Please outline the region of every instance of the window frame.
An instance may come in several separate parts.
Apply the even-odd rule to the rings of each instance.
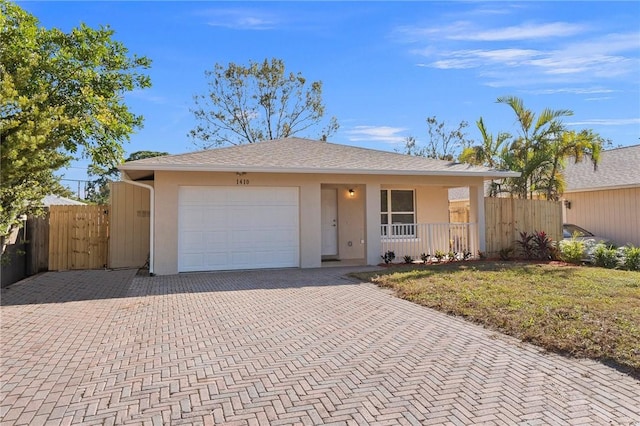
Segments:
[[[391,231],[392,235],[387,235],[388,225],[394,225],[392,219],[394,214],[397,215],[413,215],[413,220],[412,225],[416,223],[417,214],[416,210],[416,192],[414,188],[394,188],[382,189],[381,187],[381,201],[382,199],[382,191],[386,192],[386,204],[387,210],[382,212],[382,202],[381,205],[381,209],[380,213],[381,223],[383,214],[387,216],[387,223],[381,225],[381,236],[384,238],[395,238],[399,237],[410,238],[416,238],[416,226],[409,226],[406,232],[394,232],[394,228],[391,226]],[[393,211],[392,200],[392,191],[411,191],[412,195],[412,203],[413,211]],[[396,223],[400,225],[404,223]]]

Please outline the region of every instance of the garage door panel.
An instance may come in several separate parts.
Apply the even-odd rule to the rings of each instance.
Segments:
[[[227,234],[222,231],[207,231],[204,235],[207,251],[217,251],[217,252],[226,250],[228,244],[227,239]]]
[[[228,218],[231,226],[236,227],[243,227],[250,228],[256,226],[256,221],[260,220],[260,214],[256,211],[256,207],[245,206],[241,208],[237,207],[230,208]]]
[[[243,269],[258,268],[258,263],[255,257],[255,252],[251,252],[243,250],[239,251],[235,251],[230,253],[230,269]]]
[[[272,230],[252,230],[250,231],[235,231],[231,233],[231,243],[234,248],[238,248],[242,244],[248,244],[249,246],[264,247],[270,247],[272,251],[283,249],[283,246],[288,249],[298,247],[298,238],[291,232],[284,231],[280,232],[275,232]]]
[[[266,188],[208,187],[181,187],[179,193],[179,271],[269,268],[299,266],[299,212],[297,188]]]
[[[204,257],[202,253],[183,253],[181,257],[182,265],[184,271],[194,270],[198,270],[204,263]]]
[[[203,267],[211,268],[211,266],[221,268],[225,267],[229,261],[229,253],[226,251],[212,251],[214,252],[209,252],[204,256],[204,260]],[[206,269],[209,270],[213,270],[217,268],[212,269]]]
[[[274,264],[290,264],[293,262],[297,262],[297,251],[282,251],[276,252],[269,250],[254,250],[248,251],[235,251],[231,253],[231,269],[247,269],[272,268]]]
[[[194,206],[190,206],[181,210],[180,226],[182,230],[196,230],[200,231],[210,229],[217,229],[227,224],[227,212],[219,208],[205,208]]]
[[[270,198],[273,204],[283,205],[298,206],[298,194],[295,192],[278,192],[273,194]]]
[[[205,242],[205,237],[202,232],[192,231],[183,231],[183,242],[184,252],[190,252],[189,247],[198,247],[202,246]]]
[[[284,229],[285,230],[290,228],[297,227],[298,221],[298,213],[288,212],[283,212],[282,214],[275,217],[272,224],[274,228]]]
[[[228,213],[224,208],[220,207],[212,208],[214,207],[207,207],[204,212],[204,217],[205,225],[207,229],[217,229],[221,225],[227,223]]]
[[[264,227],[270,229],[276,226],[288,226],[292,228],[297,228],[299,212],[297,207],[291,206],[272,206],[268,207],[262,206],[247,206],[242,208],[238,207],[234,207],[230,209],[227,218],[230,226],[251,229],[260,228]],[[265,218],[268,218],[269,224],[264,224]]]
[[[246,230],[230,230],[228,234],[230,235],[230,243],[233,248],[239,248],[245,245],[249,245],[253,244],[257,242],[256,233],[252,231]]]
[[[202,201],[210,198],[212,194],[204,193],[201,191],[201,187],[180,187],[180,205],[201,205]]]
[[[182,212],[184,217],[182,219],[185,226],[183,229],[193,228],[194,224],[198,224],[203,222],[204,218],[204,211],[200,209],[192,207],[185,207]]]

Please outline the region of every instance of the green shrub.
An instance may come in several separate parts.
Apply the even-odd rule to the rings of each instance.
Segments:
[[[618,251],[615,249],[607,247],[605,244],[600,243],[595,246],[593,252],[594,262],[596,266],[612,269],[618,265]]]
[[[430,255],[426,253],[422,253],[420,256],[421,261],[425,264],[428,263],[430,256]]]
[[[385,264],[387,264],[392,263],[395,258],[395,254],[393,251],[389,250],[383,255],[381,255],[382,259],[383,259]]]
[[[564,261],[569,263],[578,264],[583,260],[585,252],[585,246],[583,241],[574,239],[568,240],[563,240],[559,242],[560,258]]]
[[[404,256],[403,257],[404,263],[409,264],[413,263],[414,259],[410,255],[406,255]]]
[[[506,261],[511,260],[512,256],[514,250],[513,247],[506,247],[508,248],[503,248],[499,250],[499,253],[500,259]]]
[[[635,247],[631,244],[623,247],[622,250],[622,266],[626,269],[632,271],[640,271],[640,247]]]
[[[584,247],[585,258],[589,260],[590,263],[595,263],[595,257],[594,253],[598,243],[596,240],[591,238],[591,239],[582,240]],[[608,247],[606,248],[610,248],[612,247]]]

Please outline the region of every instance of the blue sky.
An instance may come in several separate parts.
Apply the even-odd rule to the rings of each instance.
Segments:
[[[22,1],[17,3],[38,18],[43,26],[67,31],[82,22],[94,27],[107,24],[116,31],[115,38],[125,44],[131,52],[152,58],[152,88],[128,94],[125,99],[132,111],[145,117],[145,125],[125,145],[126,151],[153,150],[181,153],[197,149],[187,135],[194,126],[193,95],[206,93],[205,70],[212,69],[215,63],[246,63],[274,57],[284,60],[288,70],[301,73],[309,80],[322,80],[327,116],[336,116],[341,126],[331,142],[391,151],[402,148],[405,137],[414,136],[419,142],[427,140],[426,117],[433,116],[454,128],[462,119],[469,122],[468,134],[472,139],[480,140],[475,122],[481,116],[490,132],[516,131],[513,113],[507,106],[494,102],[498,96],[513,95],[523,98],[525,106],[537,112],[546,107],[572,110],[575,114],[564,121],[572,129],[590,128],[621,146],[640,144],[640,2],[500,2],[243,2],[53,2]],[[86,162],[79,161],[63,172],[66,179],[85,179]]]

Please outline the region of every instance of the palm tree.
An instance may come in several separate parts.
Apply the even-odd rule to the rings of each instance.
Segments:
[[[487,131],[481,116],[476,123],[482,137],[482,144],[465,148],[459,157],[459,161],[475,165],[481,165],[495,169],[505,169],[503,160],[505,147],[502,145],[512,136],[505,132],[500,132],[494,140],[494,135]],[[499,191],[497,183],[492,179],[489,196],[497,196]]]
[[[602,138],[590,130],[583,130],[578,133],[574,131],[566,131],[558,138],[554,140],[549,144],[548,151],[551,158],[550,165],[548,172],[543,179],[546,180],[546,198],[550,200],[558,200],[564,189],[565,182],[562,174],[567,158],[572,157],[575,163],[581,162],[586,157],[590,158],[595,170],[599,161],[602,148],[604,142]]]
[[[501,168],[501,155],[503,143],[511,137],[510,133],[500,132],[494,140],[493,134],[489,133],[484,124],[483,119],[481,116],[476,123],[482,137],[482,144],[474,147],[476,164],[481,164],[493,168]]]
[[[522,99],[513,96],[499,97],[496,102],[507,104],[514,111],[519,126],[518,131],[519,135],[514,139],[505,155],[505,162],[511,166],[511,170],[521,171],[521,176],[517,178],[510,178],[507,183],[509,183],[513,194],[521,198],[532,198],[534,193],[540,191],[543,170],[553,164],[553,159],[547,147],[554,141],[561,137],[565,130],[561,117],[574,115],[571,110],[558,110],[544,109],[538,116],[530,110],[525,108]]]

